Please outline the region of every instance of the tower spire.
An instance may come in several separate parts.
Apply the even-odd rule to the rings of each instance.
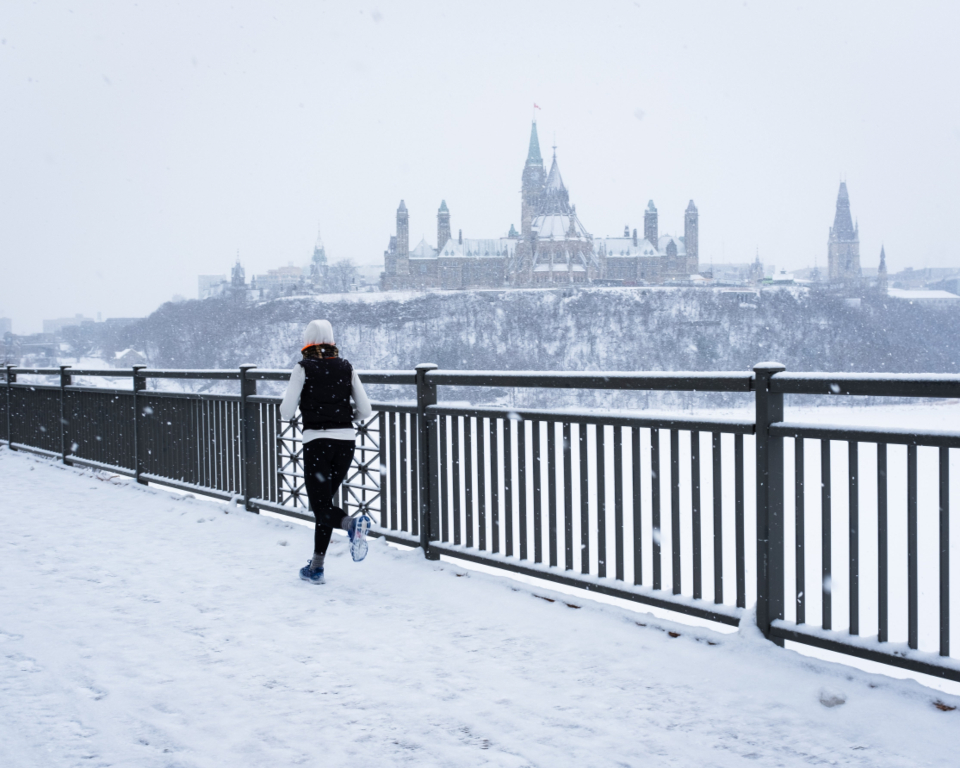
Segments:
[[[837,197],[834,223],[830,231],[828,242],[828,277],[830,281],[850,281],[855,282],[861,279],[858,226],[854,224],[851,214],[849,193],[845,181],[841,181]]]
[[[532,123],[531,133],[528,152],[528,156],[526,161],[526,165],[538,165],[542,166],[543,162],[540,150],[536,121],[534,120]]]
[[[442,251],[444,247],[451,238],[450,219],[450,213],[445,200],[442,200],[437,216],[437,247],[438,253]]]
[[[888,285],[888,273],[885,258],[885,249],[882,243],[881,249],[879,266],[878,271],[878,279],[877,283],[879,290],[886,292]]]
[[[522,275],[532,263],[533,251],[533,239],[532,223],[539,210],[544,192],[545,173],[540,148],[536,120],[532,122],[527,158],[522,174],[521,201],[521,236],[517,251],[517,269],[513,279],[523,281],[530,275]]]

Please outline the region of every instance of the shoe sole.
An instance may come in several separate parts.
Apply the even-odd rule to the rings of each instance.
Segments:
[[[363,514],[357,519],[357,523],[350,549],[354,562],[359,562],[364,559],[368,551],[368,546],[366,538],[372,522],[368,515]]]

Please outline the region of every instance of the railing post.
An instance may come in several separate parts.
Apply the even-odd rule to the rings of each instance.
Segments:
[[[257,367],[252,364],[240,365],[241,397],[241,446],[242,488],[245,510],[258,514],[258,509],[251,504],[251,500],[262,496],[261,488],[262,486],[260,454],[260,430],[259,407],[257,403],[249,402],[248,398],[257,394],[257,380],[248,376],[248,371]]]
[[[769,392],[770,377],[786,368],[780,363],[766,362],[755,365],[756,431],[756,514],[757,560],[757,625],[769,639],[771,621],[784,618],[784,533],[783,510],[783,438],[769,436],[769,424],[783,421],[783,395]],[[783,640],[773,639],[774,643],[783,646]]]
[[[434,429],[430,428],[437,422],[435,417],[428,418],[426,408],[437,403],[437,386],[426,379],[427,372],[438,368],[435,364],[425,363],[416,367],[418,450],[419,512],[419,529],[421,544],[425,557],[430,560],[439,560],[439,553],[432,552],[429,541],[439,532],[439,447]]]
[[[71,385],[73,379],[67,371],[72,366],[66,365],[60,365],[60,446],[61,460],[63,464],[67,464],[66,439],[66,427],[68,422],[66,418],[65,395],[66,387]]]
[[[141,478],[141,458],[139,434],[139,410],[138,393],[146,389],[146,378],[139,375],[139,371],[147,366],[142,365],[134,365],[133,367],[133,435],[134,457],[134,466],[135,478],[137,483],[146,484]]]
[[[12,391],[12,383],[16,383],[16,375],[13,371],[14,365],[6,365],[6,420],[7,442],[9,450],[15,450],[12,438],[12,413],[11,415],[12,401],[11,393]]]

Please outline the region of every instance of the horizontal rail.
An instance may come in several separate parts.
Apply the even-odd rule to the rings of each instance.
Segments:
[[[77,385],[70,385],[64,388],[67,393],[88,393],[92,394],[130,397],[133,393],[133,389],[122,389],[110,388],[92,387]],[[59,387],[49,387],[49,389],[59,389]],[[18,386],[15,383],[14,387]]]
[[[140,473],[141,480],[154,484],[162,485],[174,488],[179,490],[193,492],[199,494],[213,497],[221,500],[228,501],[237,498],[242,498],[239,494],[231,492],[222,491],[205,486],[202,486],[148,473]]]
[[[450,406],[437,404],[426,408],[427,414],[453,416],[470,416],[480,418],[505,418],[511,420],[524,420],[590,424],[601,423],[606,425],[638,428],[672,429],[737,434],[753,434],[756,426],[752,420],[732,419],[702,419],[652,414],[648,413],[633,415],[629,412],[610,412],[582,410],[560,410],[471,406]]]
[[[261,498],[253,498],[249,501],[251,507],[271,512],[275,514],[280,514],[312,523],[315,523],[315,518],[306,507],[289,507]]]
[[[819,373],[785,372],[773,375],[770,380],[770,392],[788,394],[851,395],[872,396],[938,398],[960,398],[960,374],[877,374],[853,373]]]
[[[914,430],[895,428],[878,429],[866,427],[830,426],[789,422],[770,423],[769,434],[773,437],[783,437],[828,440],[855,442],[947,447],[960,448],[960,432],[936,431],[919,432]]]
[[[292,372],[288,369],[262,369],[252,368],[246,370],[246,378],[255,380],[268,381],[288,381]]]
[[[134,372],[133,368],[105,369],[89,369],[75,368],[67,366],[64,371],[72,377],[121,378],[158,378],[240,380],[241,376],[239,370],[227,369],[158,369],[142,368]],[[416,381],[415,373],[404,371],[372,370],[357,370],[358,374],[365,383],[378,384],[415,385]],[[289,381],[290,369],[262,369],[252,368],[247,370],[246,378],[254,380],[269,381]],[[61,368],[31,368],[11,367],[10,372],[15,375],[61,376]],[[6,369],[0,368],[0,373],[5,378]]]
[[[378,412],[378,411],[396,413],[407,413],[414,414],[418,411],[415,403],[385,402],[372,402],[371,407],[373,411]]]
[[[555,373],[534,371],[435,371],[426,372],[426,380],[429,384],[449,386],[483,386],[529,388],[573,388],[596,389],[734,392],[750,392],[754,375],[750,372],[721,372],[717,373],[683,372],[656,372],[646,373],[600,372],[596,373],[568,372]]]
[[[69,465],[75,465],[88,468],[111,472],[120,475],[130,477],[136,477],[134,470],[107,463],[82,458],[68,454],[65,461]],[[206,493],[206,488],[201,492]]]
[[[54,391],[59,392],[60,388],[59,385],[45,384],[37,384],[25,382],[15,382],[9,385],[12,391],[13,390],[50,391]]]
[[[59,368],[51,368],[47,369],[41,368],[23,368],[15,367],[10,369],[11,373],[19,375],[54,375],[59,376],[61,372]]]
[[[371,407],[374,412],[416,413],[417,409],[415,403],[381,402],[372,402]],[[250,395],[245,399],[250,403],[255,403],[274,404],[278,405],[282,402],[282,398],[277,396],[255,395]],[[151,389],[146,392],[151,396],[155,393]],[[214,396],[226,398],[230,396]]]
[[[242,398],[238,395],[211,393],[174,392],[151,390],[142,390],[138,392],[138,398],[151,398],[190,400],[216,401],[225,402],[240,402]],[[86,391],[92,391],[96,392],[101,390],[92,389]]]
[[[38,455],[48,458],[59,459],[61,454],[57,452],[47,450],[40,448],[14,442],[5,441],[0,441],[7,445],[14,450],[21,451]]]
[[[414,372],[375,370],[356,370],[363,382],[367,384],[384,384],[415,385],[416,379]],[[259,369],[253,368],[247,370],[246,376],[248,379],[268,381],[288,381],[290,376],[290,370],[284,369]]]
[[[220,369],[157,369],[141,368],[137,370],[135,374],[132,368],[128,369],[86,369],[74,368],[67,366],[62,372],[60,368],[52,369],[32,369],[15,367],[10,369],[11,374],[19,375],[35,375],[60,376],[63,371],[71,376],[85,376],[119,378],[131,378],[135,375],[140,378],[206,379],[225,380],[240,380],[240,370]]]
[[[855,642],[857,639],[840,632],[809,631],[776,619],[771,624],[770,632],[771,636],[855,657],[930,675],[936,677],[960,682],[960,664],[955,663],[950,666],[932,661],[926,661],[919,657],[925,655],[933,655],[911,650],[905,646],[901,651],[892,650],[879,650],[883,646],[870,647],[870,641]],[[837,634],[837,639],[831,638],[831,634]]]
[[[754,374],[750,372],[621,372],[463,371],[432,370],[426,374],[427,381],[433,385],[533,388],[567,388],[723,392],[750,392],[754,386]],[[783,372],[770,377],[770,392],[778,394],[848,395],[902,397],[943,398],[960,398],[960,374],[902,374]],[[241,376],[239,369],[137,369],[89,369],[66,367],[69,376],[109,378],[160,378],[205,380],[239,380]],[[366,384],[416,385],[416,375],[412,371],[358,370]],[[250,368],[245,377],[255,380],[284,381],[289,380],[290,370]],[[31,368],[11,367],[10,372],[16,375],[60,376],[60,368]]]
[[[187,369],[152,369],[144,368],[137,372],[138,378],[165,378],[190,379],[240,380],[240,370],[206,369],[197,369],[193,370]],[[82,373],[69,370],[70,375],[82,375]]]
[[[575,576],[571,573],[547,566],[535,567],[523,565],[508,558],[489,553],[475,554],[463,548],[431,540],[430,549],[442,555],[474,562],[528,576],[583,589],[588,591],[644,604],[732,626],[739,626],[742,609],[729,606],[706,603],[702,601],[663,598],[647,592],[645,588],[614,587],[602,583],[600,579],[588,576]]]
[[[75,369],[67,365],[64,370],[71,376],[81,376],[103,378],[132,378],[134,374],[132,368],[108,369]],[[50,369],[32,369],[13,367],[10,372],[17,375],[29,375],[60,376],[61,372],[60,368]],[[6,369],[0,369],[0,373],[4,373]]]
[[[132,368],[110,369],[79,369],[67,368],[66,371],[70,376],[79,376],[103,378],[132,378],[134,374]]]

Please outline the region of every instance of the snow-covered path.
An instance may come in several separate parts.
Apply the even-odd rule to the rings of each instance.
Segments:
[[[365,563],[353,564],[340,537],[333,542],[325,586],[303,584],[295,574],[312,549],[312,532],[305,527],[75,469],[0,448],[0,766],[374,766],[697,766],[776,765],[939,766],[955,764],[960,712],[939,710],[933,702],[959,703],[910,681],[895,681],[778,650],[747,630],[731,636],[677,625],[439,563],[375,542]]]

